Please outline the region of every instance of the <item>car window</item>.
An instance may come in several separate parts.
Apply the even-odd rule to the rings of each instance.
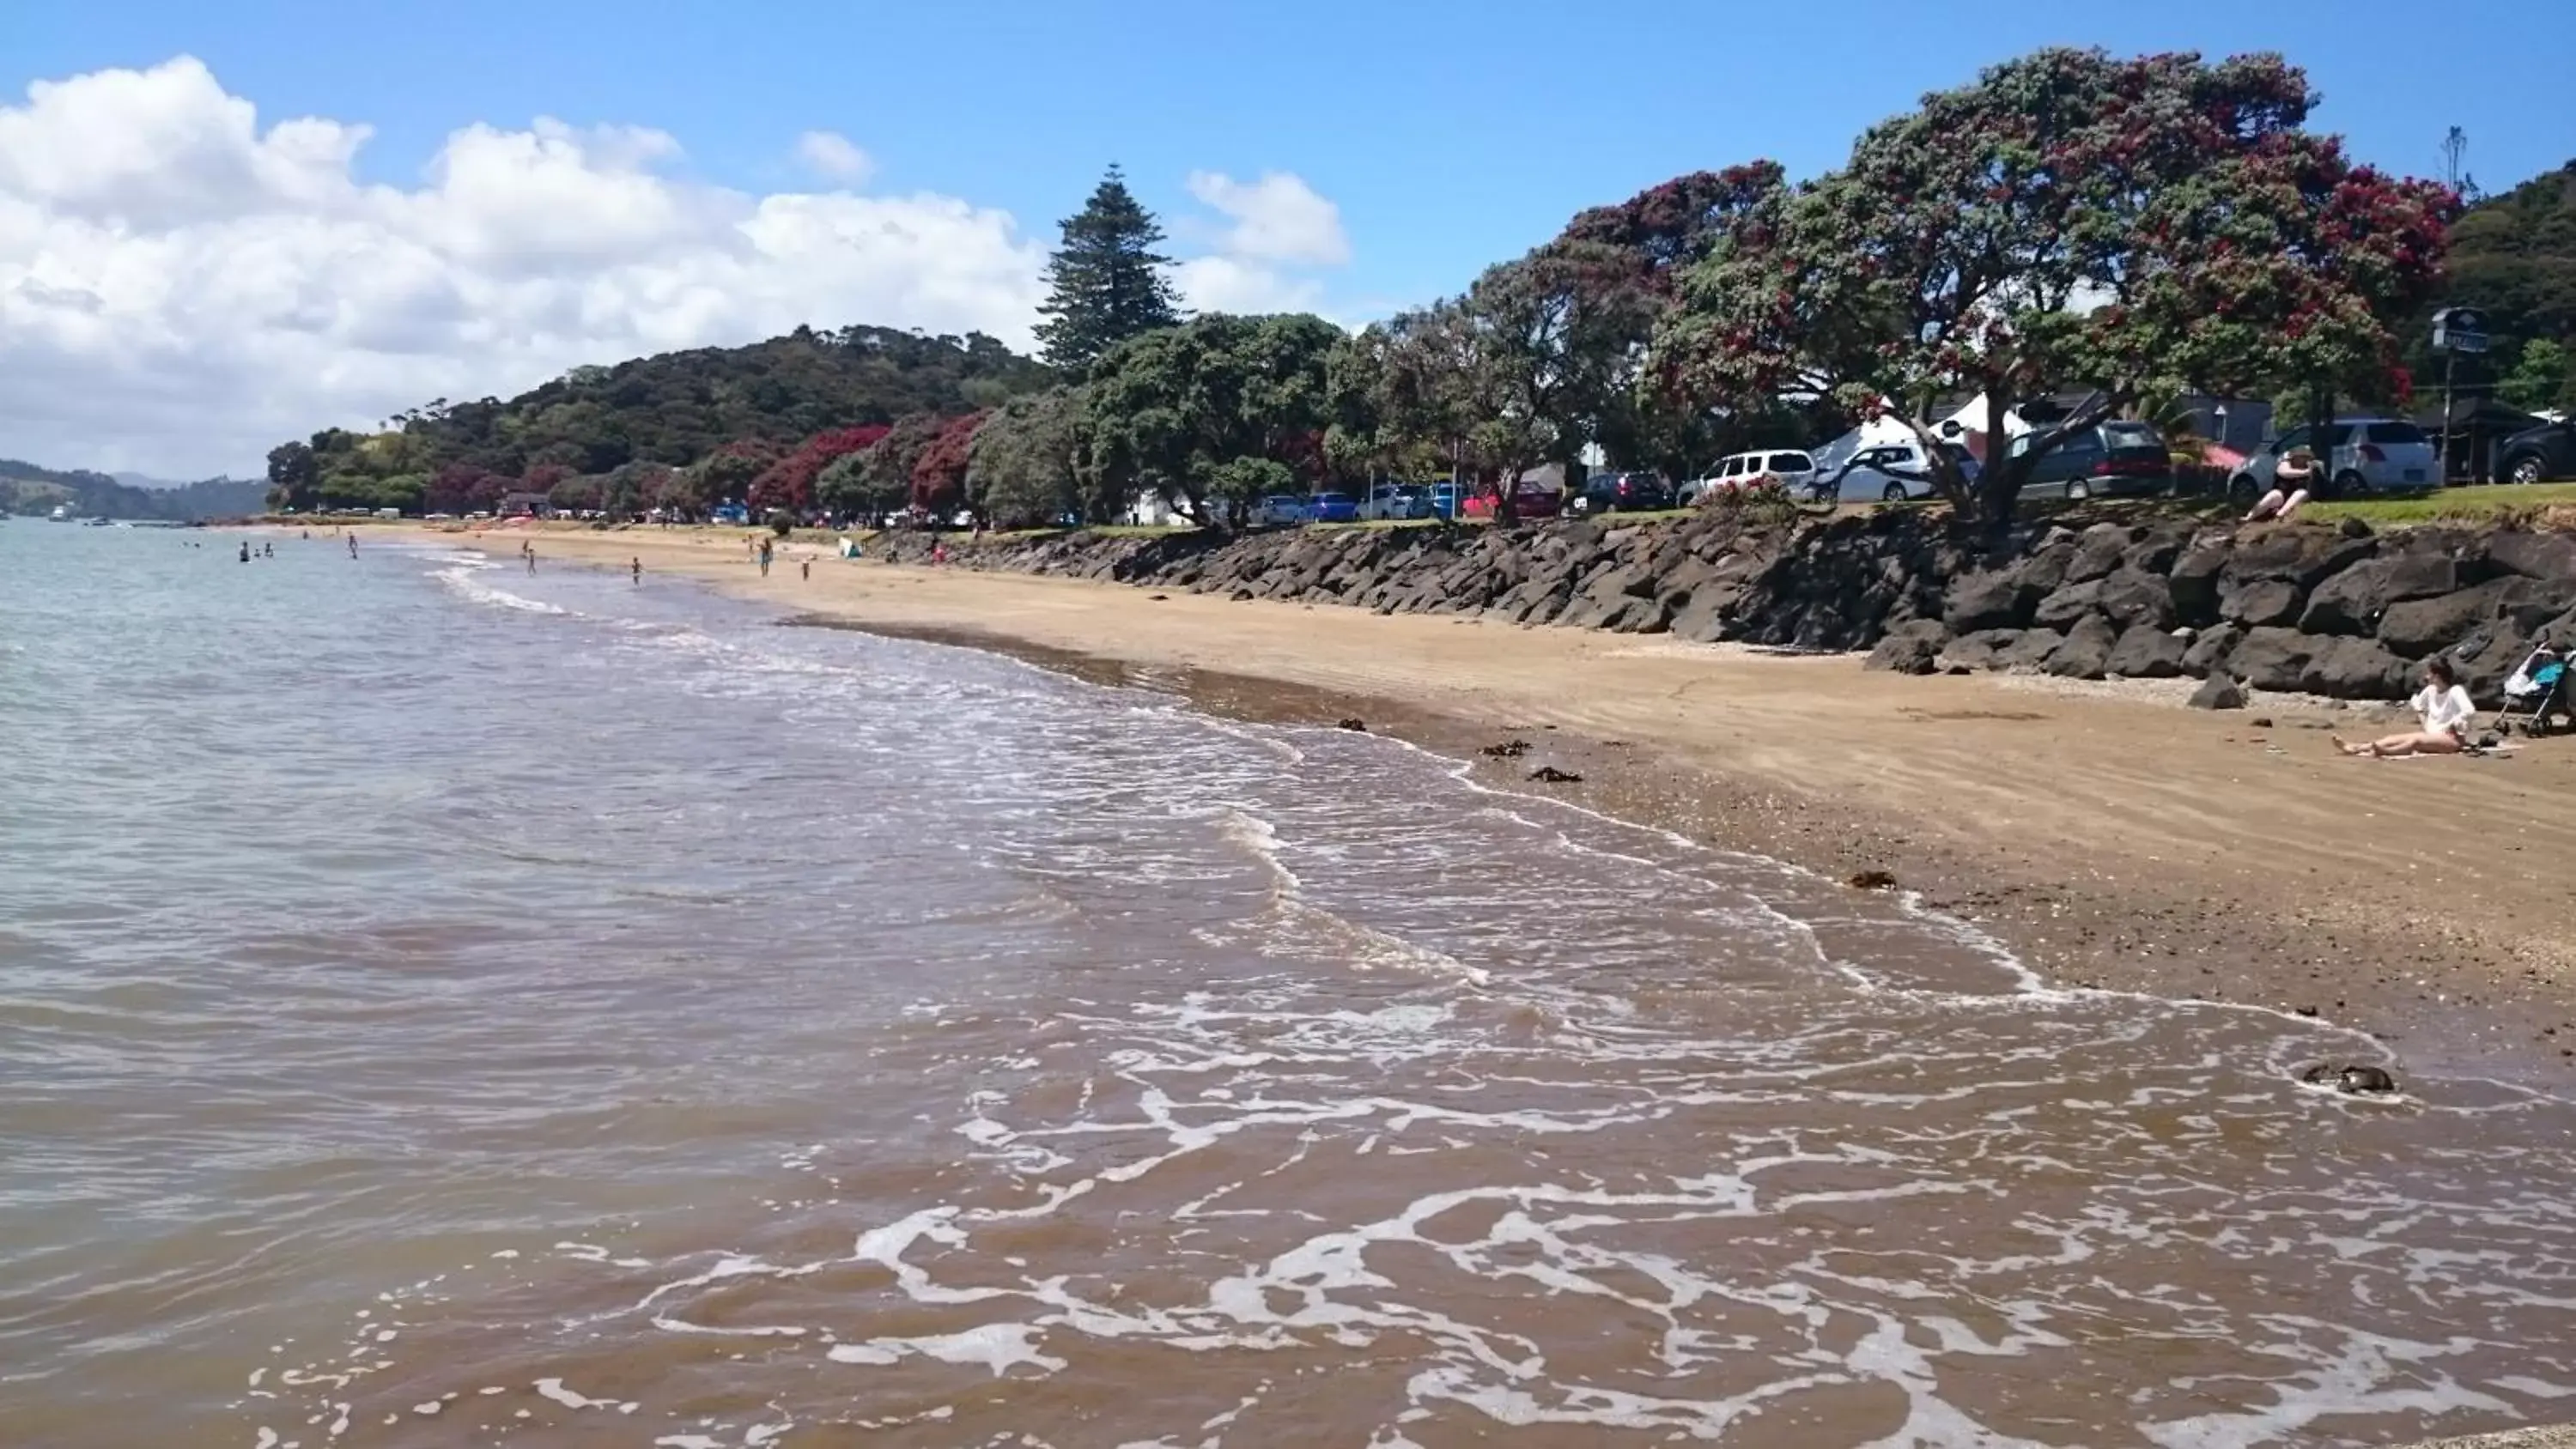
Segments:
[[[2061,445],[2059,451],[2066,452],[2100,452],[2104,450],[2103,429],[2087,429],[2067,437]]]
[[[1807,454],[1795,452],[1783,452],[1770,455],[1770,467],[1775,470],[1791,472],[1813,470],[1813,461]]]
[[[1727,477],[1739,476],[1746,471],[1749,459],[1740,455],[1725,458],[1718,476]]]
[[[2402,421],[2371,423],[2368,428],[2368,438],[2371,442],[2393,444],[2423,444],[2429,441],[2426,434],[2414,423]]]
[[[2269,451],[2276,455],[2282,455],[2297,447],[2309,445],[2309,429],[2301,427],[2284,434],[2273,443]]]
[[[2115,422],[2102,425],[2099,430],[2103,442],[2113,448],[2161,448],[2162,440],[2151,426],[2138,422]]]
[[[2339,448],[2345,446],[2351,439],[2353,428],[2351,424],[2335,424],[2328,429],[2326,436],[2328,447]]]

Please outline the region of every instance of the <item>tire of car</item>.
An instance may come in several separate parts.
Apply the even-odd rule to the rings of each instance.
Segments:
[[[1906,501],[1909,496],[1902,483],[1890,482],[1882,492],[1882,502],[1899,503]]]
[[[2088,500],[2090,496],[2089,485],[2081,481],[2069,481],[2066,486],[2064,496],[2068,502],[2079,502]]]
[[[2357,472],[2348,470],[2334,476],[2329,497],[2348,498],[2365,494],[2368,490],[2367,480]]]
[[[2252,474],[2239,474],[2230,479],[2226,488],[2226,495],[2230,501],[2250,505],[2260,497],[2262,489]]]
[[[2545,474],[2543,459],[2537,454],[2525,454],[2509,459],[2503,470],[2503,480],[2515,485],[2527,486],[2541,483]]]

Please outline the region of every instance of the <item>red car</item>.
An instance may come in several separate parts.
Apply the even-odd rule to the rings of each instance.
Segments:
[[[1514,516],[1521,519],[1554,517],[1562,512],[1564,502],[1561,489],[1555,485],[1535,480],[1522,480],[1517,486],[1514,496]],[[1493,518],[1499,490],[1487,484],[1466,502],[1465,515],[1470,518]]]

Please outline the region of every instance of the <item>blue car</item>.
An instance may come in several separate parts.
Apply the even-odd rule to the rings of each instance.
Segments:
[[[1358,504],[1350,496],[1338,493],[1315,493],[1306,500],[1305,513],[1308,521],[1322,523],[1349,523],[1358,521]]]
[[[1418,512],[1413,516],[1455,521],[1462,515],[1466,496],[1456,483],[1439,483],[1430,486]]]

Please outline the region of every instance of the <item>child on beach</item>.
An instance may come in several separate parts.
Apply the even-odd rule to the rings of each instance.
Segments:
[[[2408,703],[2419,714],[2420,728],[2359,745],[2336,738],[2332,742],[2343,755],[2357,757],[2392,758],[2418,754],[2458,754],[2465,750],[2476,707],[2465,689],[2458,684],[2455,667],[2447,660],[2437,657],[2426,662],[2425,685]]]

